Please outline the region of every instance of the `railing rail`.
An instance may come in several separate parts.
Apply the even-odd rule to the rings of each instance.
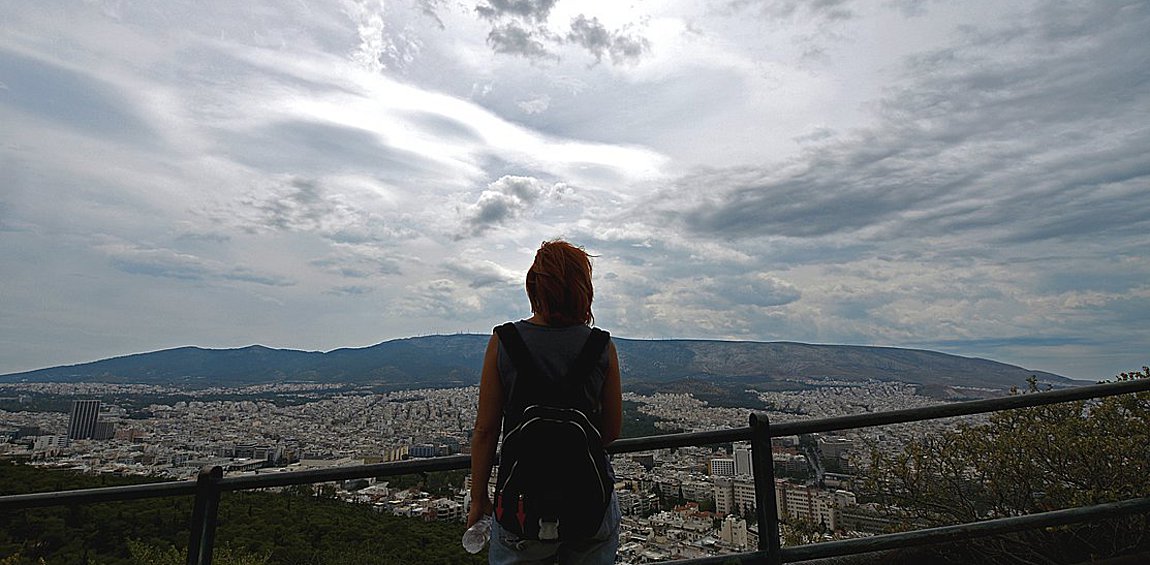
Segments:
[[[749,427],[620,439],[607,448],[613,454],[741,441],[751,441],[759,535],[758,551],[673,562],[677,565],[703,565],[735,562],[775,564],[948,542],[1150,511],[1150,498],[1140,498],[1111,503],[863,538],[784,547],[780,543],[770,442],[772,438],[953,417],[1150,391],[1150,378],[990,399],[928,406],[919,408],[771,424],[766,414],[751,413]],[[0,496],[0,512],[28,508],[177,496],[195,495],[188,560],[189,565],[210,565],[220,492],[278,487],[362,478],[465,469],[471,464],[468,456],[445,457],[312,470],[223,477],[221,467],[205,467],[196,480]]]

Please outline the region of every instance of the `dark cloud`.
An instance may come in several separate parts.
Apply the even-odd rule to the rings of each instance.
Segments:
[[[529,30],[512,21],[501,25],[494,26],[487,37],[487,43],[495,52],[504,54],[519,55],[531,59],[557,58],[544,44],[543,40],[550,40],[549,34],[543,29]]]
[[[533,177],[505,176],[493,182],[480,195],[476,203],[466,211],[466,223],[470,236],[478,235],[494,226],[499,225],[517,217],[530,208],[545,195],[561,192],[566,186],[562,184],[551,186]]]
[[[566,34],[552,33],[545,25],[556,0],[489,0],[488,4],[476,7],[478,14],[492,22],[492,28],[487,38],[488,45],[497,53],[522,56],[532,60],[559,59],[553,49],[568,44],[576,45],[585,49],[594,56],[597,64],[606,56],[615,64],[633,63],[651,49],[648,40],[640,36],[627,33],[623,30],[609,30],[595,17],[589,18],[582,14],[573,19]]]
[[[356,296],[365,295],[374,292],[374,288],[366,286],[358,286],[352,285],[350,286],[338,286],[330,289],[325,293],[340,296]]]
[[[773,307],[786,305],[798,301],[802,295],[801,291],[793,285],[783,280],[764,274],[751,274],[747,275],[716,279],[705,285],[710,292],[719,299],[732,305],[743,306]]]
[[[1070,9],[1056,2],[1029,15],[1028,27],[1003,27],[989,31],[970,31],[963,44],[909,59],[905,81],[894,87],[880,105],[880,126],[808,151],[800,161],[773,168],[749,168],[702,172],[680,180],[677,191],[704,195],[680,217],[693,232],[736,238],[763,236],[813,237],[866,232],[871,241],[927,237],[963,238],[975,247],[986,242],[1072,241],[1098,234],[1139,239],[1150,223],[1150,169],[1144,156],[1150,149],[1150,131],[1139,124],[1150,123],[1150,60],[1131,47],[1150,35],[1150,4],[1086,4]]]
[[[101,79],[43,60],[31,58],[0,48],[0,85],[0,106],[6,105],[41,119],[117,141],[129,141],[140,144],[156,144],[156,135],[128,102],[127,94]]]
[[[927,6],[932,0],[888,0],[888,5],[893,7],[899,11],[904,17],[918,17],[927,14]]]
[[[478,5],[475,11],[488,20],[494,20],[510,16],[519,18],[531,22],[539,23],[546,22],[557,0],[487,0],[485,4]]]
[[[252,204],[264,213],[266,225],[277,229],[294,230],[301,226],[315,226],[321,224],[326,217],[334,213],[336,207],[334,203],[326,198],[317,181],[311,179],[295,178],[289,181],[284,192],[279,193],[279,197]]]
[[[154,258],[142,258],[118,257],[111,260],[112,266],[118,270],[131,274],[138,274],[156,277],[184,280],[204,280],[209,273],[202,265],[159,260]]]
[[[249,269],[240,267],[235,267],[218,274],[219,278],[232,281],[247,282],[268,286],[293,286],[295,282],[284,277],[257,273]]]
[[[360,255],[356,256],[343,256],[323,258],[310,261],[309,265],[316,267],[330,274],[334,274],[345,278],[362,279],[374,278],[383,275],[397,275],[402,274],[399,262],[393,259],[385,257],[372,257]]]
[[[856,231],[879,223],[906,209],[928,200],[935,192],[953,187],[959,179],[943,178],[935,180],[936,188],[925,185],[908,163],[891,157],[864,153],[845,156],[845,163],[821,158],[798,174],[747,169],[710,172],[685,178],[678,184],[681,190],[703,194],[720,189],[720,197],[700,204],[682,215],[688,226],[696,231],[719,234],[728,237],[746,237],[764,235],[795,237],[813,237]]]
[[[256,233],[268,230],[313,233],[333,243],[355,246],[362,245],[375,246],[415,237],[417,232],[409,226],[412,220],[394,215],[382,216],[367,211],[364,205],[371,197],[332,189],[318,179],[289,176],[273,179],[262,186],[255,187],[235,202],[205,213],[214,221],[233,223],[240,229],[250,233]]]
[[[259,273],[249,268],[225,265],[215,261],[189,254],[161,248],[127,247],[111,247],[105,249],[113,268],[125,273],[186,281],[216,282],[225,281],[245,282],[266,286],[293,286],[295,282],[285,277],[264,273]]]
[[[595,58],[598,63],[606,54],[615,63],[633,62],[641,58],[643,54],[649,50],[649,43],[645,38],[626,35],[619,31],[609,31],[594,17],[589,19],[581,14],[572,21],[570,30],[566,37],[567,41],[577,44],[588,50]]]
[[[843,20],[853,18],[855,14],[849,6],[854,0],[730,0],[726,6],[733,11],[751,10],[756,11],[764,17],[775,19],[809,18],[827,20]]]

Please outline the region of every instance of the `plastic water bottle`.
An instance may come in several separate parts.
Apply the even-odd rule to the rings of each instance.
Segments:
[[[490,536],[491,524],[492,519],[491,515],[484,515],[463,534],[462,541],[462,545],[467,552],[473,554],[479,553],[487,542]]]

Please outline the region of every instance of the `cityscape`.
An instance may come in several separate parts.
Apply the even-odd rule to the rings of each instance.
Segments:
[[[424,389],[374,393],[368,387],[337,384],[280,384],[190,391],[155,385],[23,383],[0,385],[0,398],[9,409],[0,413],[0,457],[26,459],[35,465],[94,474],[135,475],[180,480],[193,479],[203,466],[220,465],[227,475],[282,472],[468,453],[479,387]],[[619,555],[623,563],[646,563],[744,551],[756,547],[755,493],[749,444],[724,445],[613,455],[617,494],[623,518]],[[898,519],[874,502],[860,503],[853,475],[871,449],[896,451],[912,438],[953,427],[957,418],[806,437],[775,438],[772,445],[779,516],[784,528],[808,533],[804,541],[867,536],[888,530]],[[806,380],[807,389],[769,392],[746,391],[770,407],[772,422],[918,407],[938,402],[917,394],[915,386],[898,382],[822,380]],[[323,487],[349,503],[369,504],[381,512],[428,521],[464,521],[469,503],[470,476],[444,491],[432,493],[379,480],[346,481]],[[623,400],[660,431],[704,431],[746,426],[748,409],[711,406],[687,394],[627,394]],[[65,399],[69,412],[12,409],[14,405],[32,405],[47,398]],[[168,404],[91,399],[186,398]]]
[[[617,562],[632,565],[697,558],[722,563],[764,549],[772,563],[828,554],[886,563],[1150,563],[1150,104],[1150,1],[700,0],[633,2],[554,0],[265,0],[184,2],[0,0],[0,554],[0,565],[172,565],[195,561],[196,546],[237,552],[216,565],[342,565],[482,562],[459,543],[473,508],[467,456],[491,448],[494,417],[474,428],[490,327],[531,314],[549,326],[588,322],[611,332],[623,398],[623,443],[609,450],[623,520]],[[908,423],[827,431],[842,421],[785,428],[821,431],[765,441],[640,450],[739,435],[757,413],[774,424],[855,415],[872,422],[902,409]],[[552,319],[536,295],[550,285],[586,297],[577,319]],[[540,270],[541,250],[560,241],[579,257],[580,281]],[[305,480],[376,473],[381,476],[305,484]],[[913,421],[912,417],[960,412],[980,415]],[[631,441],[681,431],[696,436]]]

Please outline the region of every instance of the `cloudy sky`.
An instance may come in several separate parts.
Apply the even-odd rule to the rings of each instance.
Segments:
[[[1079,378],[1100,379],[1150,361],[1150,1],[690,0],[635,2],[572,0],[144,0],[0,1],[0,374],[183,345],[234,347],[252,344],[322,351],[429,333],[480,332],[528,313],[521,279],[542,239],[566,237],[596,254],[596,321],[619,337],[709,338],[903,346],[983,357]]]

